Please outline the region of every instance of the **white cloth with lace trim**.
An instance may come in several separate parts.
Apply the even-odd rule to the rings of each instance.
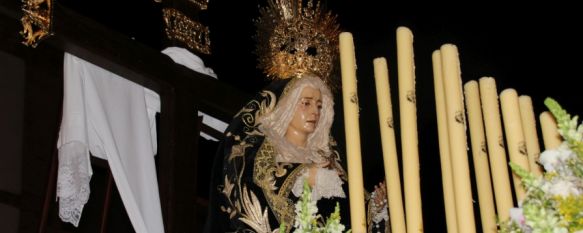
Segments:
[[[64,89],[63,112],[58,144],[59,154],[59,164],[57,184],[57,197],[59,201],[59,215],[63,221],[78,225],[83,208],[90,194],[89,183],[92,173],[89,154],[107,160],[117,187],[135,232],[159,233],[164,231],[154,158],[157,149],[156,140],[155,113],[160,111],[160,97],[154,92],[74,56],[66,53],[64,59]]]
[[[343,182],[336,171],[332,169],[322,168],[317,168],[316,175],[315,184],[312,188],[312,200],[317,201],[323,198],[329,199],[333,197],[338,197],[345,198],[346,196],[342,188]],[[297,198],[302,194],[304,182],[308,179],[309,169],[305,169],[299,177],[296,180],[292,188],[292,192]]]

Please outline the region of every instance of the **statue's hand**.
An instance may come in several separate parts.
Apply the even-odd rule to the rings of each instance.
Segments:
[[[375,191],[374,189],[372,200],[376,207],[381,207],[387,204],[386,186],[384,180],[377,185],[375,185]]]
[[[374,222],[377,229],[379,228],[378,223],[384,220],[385,222],[388,221],[388,214],[386,188],[385,182],[384,181],[376,185],[374,191],[371,195],[371,207],[372,221]]]

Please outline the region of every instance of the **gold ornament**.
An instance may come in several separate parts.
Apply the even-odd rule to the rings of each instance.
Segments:
[[[171,41],[177,41],[182,43],[192,50],[205,54],[211,54],[210,36],[208,27],[192,19],[183,13],[173,8],[164,8],[163,11],[164,26],[167,38]]]
[[[30,46],[34,48],[44,39],[52,35],[53,35],[52,15],[53,13],[53,0],[22,0],[23,5],[22,8],[23,14],[21,21],[23,29],[20,33],[24,38],[23,44]]]
[[[318,1],[315,6],[312,0],[308,1],[306,6],[299,0],[268,0],[268,5],[260,10],[260,16],[255,22],[257,29],[257,48],[256,53],[259,59],[258,68],[262,69],[267,76],[272,79],[282,79],[299,77],[306,73],[312,73],[323,79],[328,85],[333,86],[331,80],[331,74],[338,57],[338,43],[339,27],[336,21],[336,16],[329,12],[325,12]]]

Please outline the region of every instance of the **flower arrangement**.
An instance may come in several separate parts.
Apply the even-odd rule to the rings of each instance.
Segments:
[[[559,132],[563,139],[561,146],[557,148],[544,151],[539,158],[540,164],[544,166],[545,171],[544,175],[539,177],[530,173],[516,164],[510,163],[512,169],[521,179],[526,191],[526,195],[519,208],[514,208],[510,210],[511,219],[505,222],[500,223],[500,232],[507,233],[565,233],[570,232],[583,233],[583,125],[579,125],[577,116],[571,117],[554,99],[546,98],[545,104],[557,120]]]
[[[338,202],[336,205],[335,210],[326,221],[325,224],[322,220],[322,216],[318,215],[318,209],[315,201],[312,200],[312,194],[309,186],[306,181],[303,187],[303,191],[298,201],[295,205],[295,210],[296,216],[294,222],[294,233],[342,233],[346,229],[344,225],[340,223],[340,208]],[[285,224],[282,223],[280,227],[280,233],[285,233]],[[349,229],[347,233],[352,232]]]

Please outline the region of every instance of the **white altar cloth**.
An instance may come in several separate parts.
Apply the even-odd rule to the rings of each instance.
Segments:
[[[156,138],[155,114],[161,110],[159,96],[154,92],[74,56],[66,52],[64,60],[64,89],[63,114],[58,144],[59,152],[59,168],[57,184],[57,194],[60,204],[59,214],[62,220],[77,225],[81,217],[82,209],[89,196],[89,183],[92,173],[88,152],[95,156],[107,160],[116,184],[130,220],[136,232],[159,233],[164,231],[154,158],[157,149]]]

